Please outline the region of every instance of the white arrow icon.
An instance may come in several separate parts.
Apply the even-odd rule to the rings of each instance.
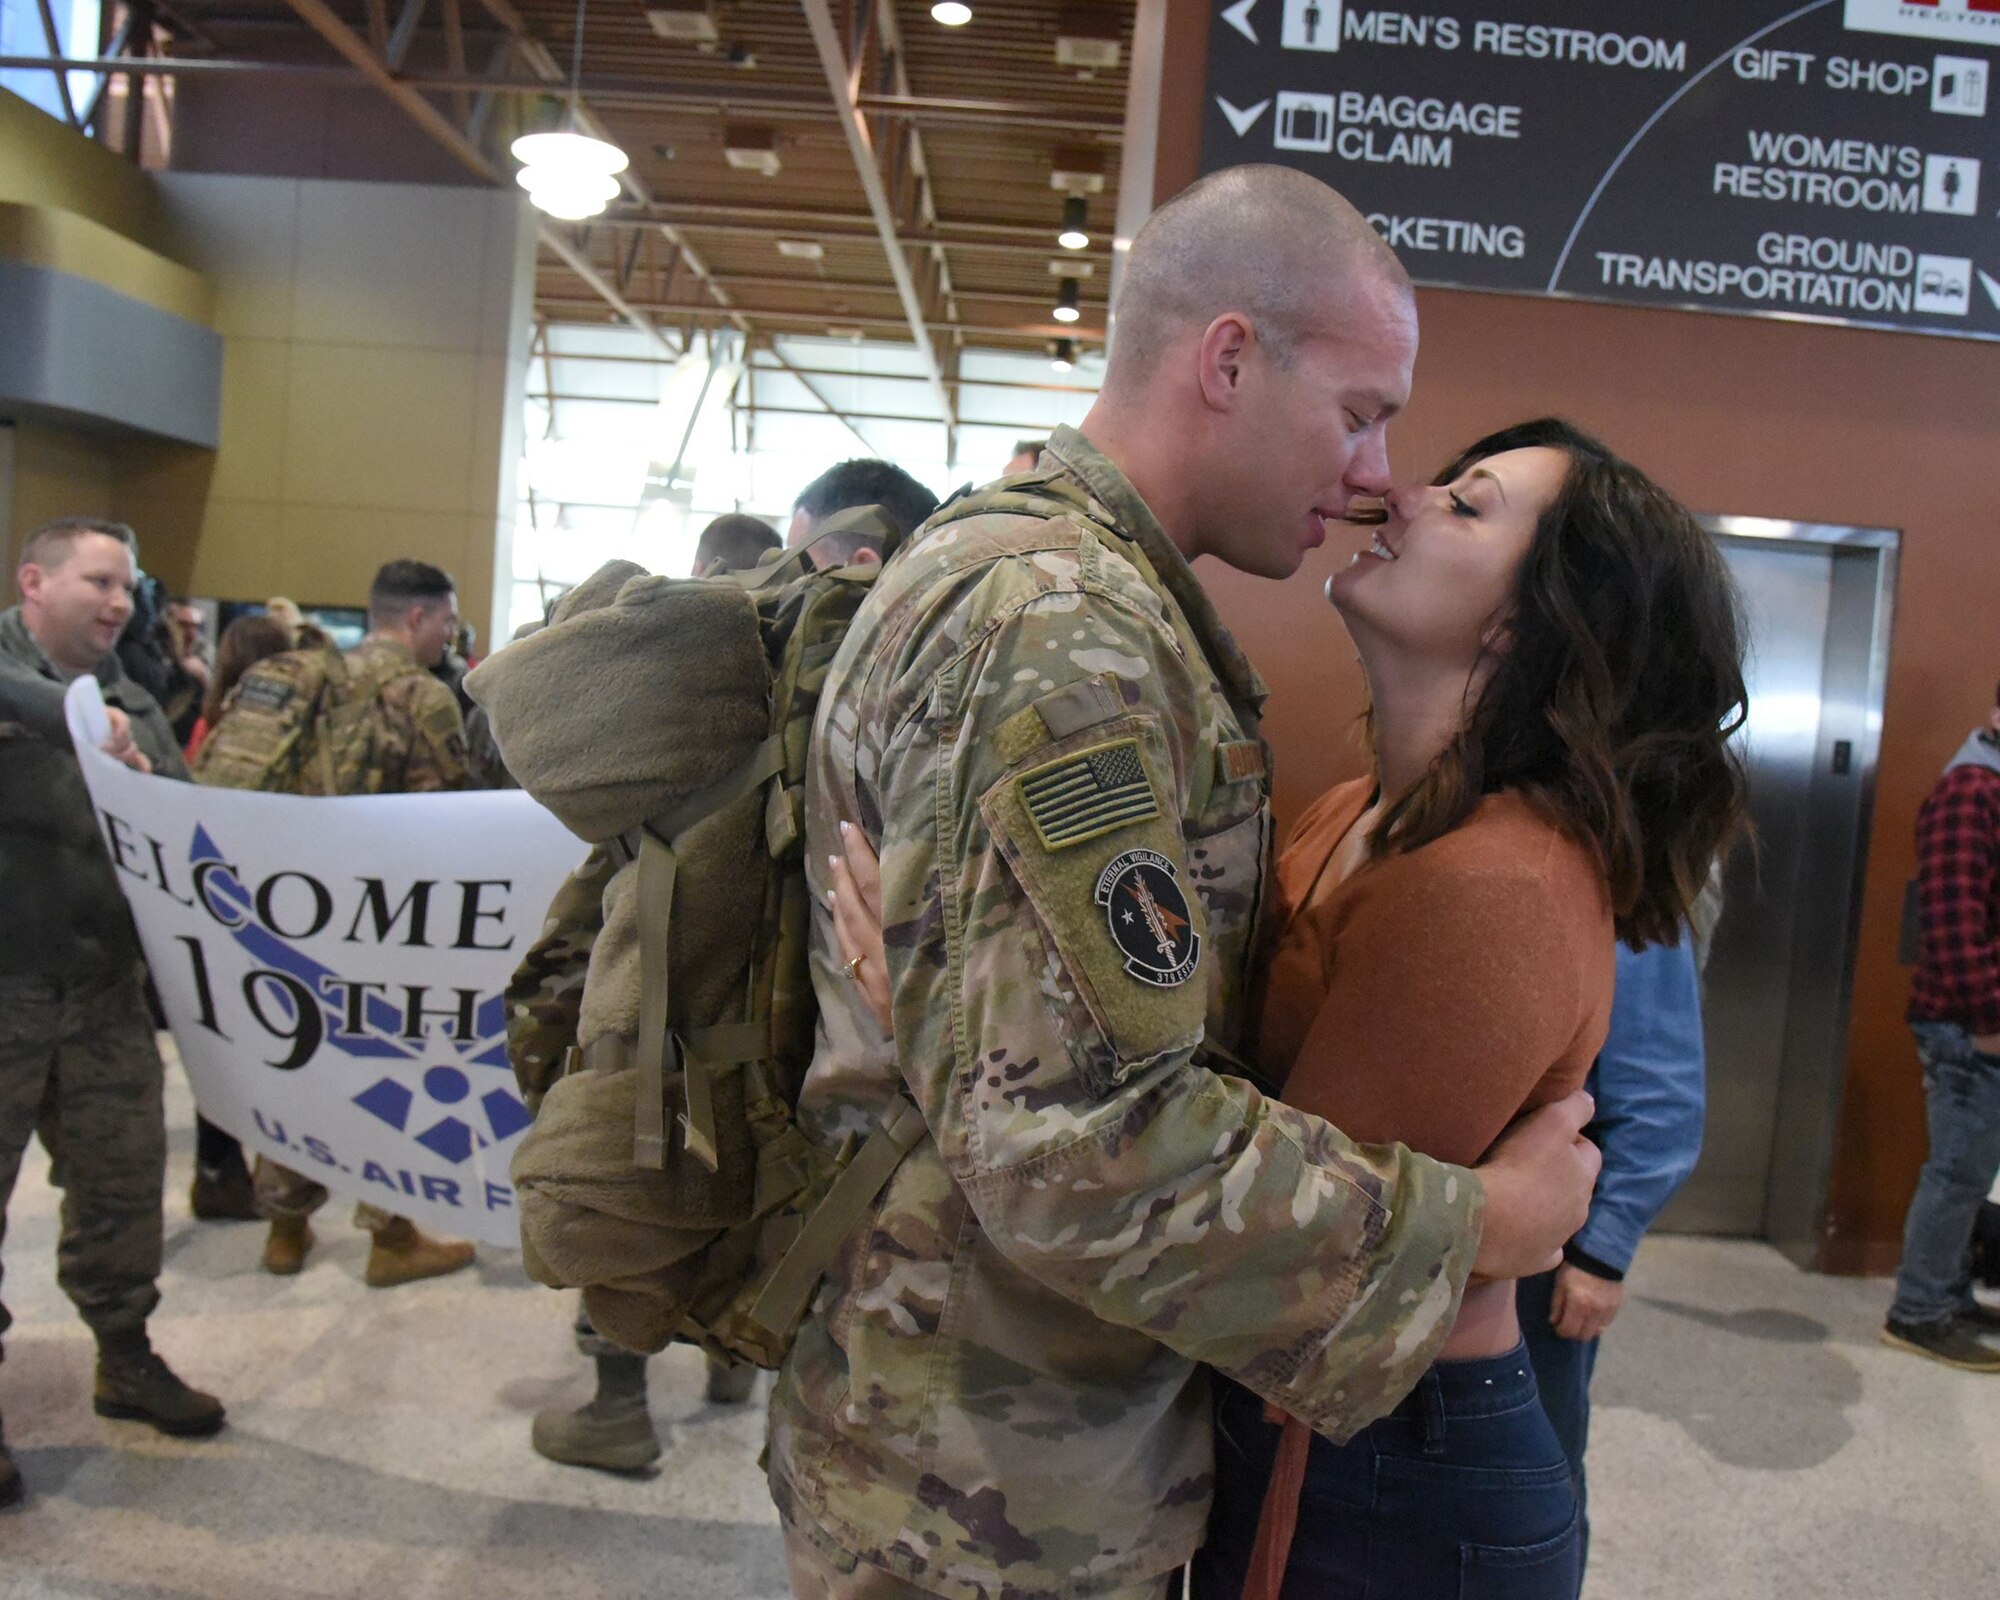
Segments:
[[[1225,98],[1217,96],[1217,103],[1238,136],[1243,136],[1258,120],[1271,103],[1268,98],[1247,109],[1239,109]]]
[[[1983,287],[1997,309],[2000,309],[2000,282],[1983,270],[1978,270],[1977,274]]]
[[[1258,44],[1259,40],[1249,21],[1249,15],[1257,0],[1237,0],[1236,4],[1230,6],[1221,13],[1222,19],[1234,27],[1253,44]]]

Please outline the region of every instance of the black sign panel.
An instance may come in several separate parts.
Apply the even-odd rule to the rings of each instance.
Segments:
[[[1261,160],[1299,166],[1332,184],[1363,209],[1421,283],[1815,319],[2000,340],[2000,0],[1442,0],[1423,11],[1392,11],[1341,0],[1218,0],[1209,47],[1204,170]]]

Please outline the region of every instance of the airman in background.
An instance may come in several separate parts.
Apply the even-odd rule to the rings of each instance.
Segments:
[[[347,701],[358,709],[354,718],[326,736],[333,775],[332,792],[342,794],[424,793],[464,789],[470,783],[463,725],[456,697],[433,673],[457,627],[455,586],[447,573],[426,563],[405,560],[388,562],[376,575],[369,596],[369,633],[345,658]],[[471,1243],[431,1238],[405,1219],[363,1201],[356,1207],[355,1224],[374,1236],[364,1278],[371,1287],[390,1287],[459,1270],[475,1259]],[[300,1272],[314,1238],[308,1218],[329,1199],[325,1187],[302,1174],[260,1156],[255,1173],[256,1202],[272,1225],[263,1255],[264,1270],[282,1276]],[[227,710],[203,753],[221,757],[234,733]]]

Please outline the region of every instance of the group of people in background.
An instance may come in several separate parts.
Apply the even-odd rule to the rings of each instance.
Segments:
[[[1715,912],[1707,891],[1742,823],[1743,634],[1727,568],[1692,516],[1636,467],[1570,424],[1542,418],[1476,440],[1422,485],[1392,485],[1384,435],[1409,393],[1417,317],[1407,275],[1358,212],[1302,173],[1250,167],[1208,177],[1158,213],[1131,249],[1105,388],[1082,426],[1020,445],[1006,498],[890,564],[828,672],[829,734],[805,799],[821,1035],[801,1121],[837,1141],[907,1092],[929,1128],[831,1274],[776,1384],[769,1465],[796,1593],[825,1600],[984,1594],[997,1572],[1023,1591],[1159,1600],[1185,1564],[1201,1600],[1459,1594],[1462,1573],[1489,1562],[1515,1600],[1568,1600],[1582,1583],[1590,1375],[1641,1237],[1698,1158],[1703,1114],[1700,973]],[[286,600],[231,622],[208,660],[193,608],[147,589],[128,527],[81,517],[37,529],[21,553],[21,605],[0,615],[0,851],[11,910],[0,945],[0,1225],[29,1137],[39,1132],[64,1193],[58,1279],[97,1338],[96,1410],[186,1437],[216,1432],[225,1410],[151,1351],[165,1172],[161,1070],[136,942],[62,720],[67,683],[97,677],[117,760],[171,778],[315,794],[435,793],[510,781],[461,684],[472,650],[447,572],[407,559],[375,575],[364,641],[343,656]],[[1918,820],[1923,944],[1911,1017],[1924,1067],[1931,1138],[1885,1338],[1961,1368],[2000,1370],[1965,1256],[2000,1144],[2000,710],[1955,759]],[[1319,798],[1272,854],[1261,682],[1219,623],[1191,566],[1201,554],[1276,579],[1370,496],[1379,526],[1327,591],[1369,683],[1368,774]],[[879,505],[905,539],[939,511],[935,495],[888,461],[834,466],[799,495],[788,530],[729,514],[702,531],[694,576],[752,568],[789,546],[825,568],[881,562],[881,540],[823,526],[840,511]],[[631,1472],[658,1460],[645,1363],[577,1319],[593,1398],[534,1418],[533,1448],[568,1465]],[[198,1218],[265,1220],[263,1271],[302,1271],[326,1189],[201,1124],[192,1202]],[[368,1285],[385,1289],[465,1268],[474,1248],[364,1204]],[[366,709],[310,769],[285,762],[281,694],[245,693],[253,682],[338,689]],[[1589,1214],[1579,1230],[1557,1182],[1587,1115]],[[708,1399],[747,1401],[755,1370],[711,1360]],[[0,1505],[24,1494],[0,1430]]]

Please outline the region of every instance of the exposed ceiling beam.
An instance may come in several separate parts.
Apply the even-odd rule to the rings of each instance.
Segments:
[[[596,268],[592,262],[560,235],[553,226],[544,225],[539,232],[540,243],[548,249],[632,326],[652,339],[672,358],[679,358],[680,348],[669,340],[652,320],[629,301]]]
[[[824,99],[757,84],[713,86],[615,74],[584,74],[579,93],[598,104],[721,112],[741,110],[772,119],[829,121],[838,114]],[[1021,128],[1025,131],[1076,133],[1110,145],[1121,141],[1119,118],[1091,115],[1023,101],[995,101],[895,93],[861,93],[856,102],[864,112],[930,123]],[[328,62],[211,57],[161,57],[142,62],[118,58],[115,70],[155,76],[217,77],[271,75],[348,80],[354,75],[349,68]],[[397,81],[419,90],[488,92],[532,96],[547,93],[547,80],[491,72],[474,74],[458,68],[447,72],[393,71]],[[103,73],[113,69],[114,52],[105,57],[0,56],[0,68]],[[391,32],[392,54],[397,46],[400,29]]]
[[[448,117],[425,99],[420,92],[399,81],[368,44],[323,0],[286,0],[301,19],[388,96],[465,167],[494,185],[502,181],[499,171]]]
[[[941,420],[949,427],[954,411],[925,318],[925,314],[898,237],[898,224],[885,189],[865,117],[851,96],[848,65],[827,0],[801,0],[854,164],[867,200],[912,338],[917,347],[935,395]]]
[[[837,294],[887,296],[893,291],[885,283],[769,274],[732,273],[728,276],[731,286],[738,289],[769,289]],[[1044,294],[1024,294],[1014,290],[985,290],[960,286],[954,292],[958,299],[975,302],[1048,308],[1054,306],[1054,290]],[[1102,309],[1102,303],[1086,299],[1081,304],[1086,308]],[[823,312],[838,321],[838,312]]]
[[[907,322],[900,318],[743,306],[742,314],[758,322],[798,324],[823,332],[830,329],[909,331]],[[964,332],[1037,344],[1056,339],[1067,339],[1081,345],[1102,343],[1103,329],[1077,324],[1052,323],[1027,325],[967,324],[930,324],[926,331],[945,333],[960,327]],[[600,301],[569,297],[539,295],[536,304],[547,313],[595,313],[594,319],[573,315],[552,320],[595,320],[601,325],[605,307]],[[710,306],[640,303],[640,310],[667,318],[708,319],[725,314]],[[928,372],[921,377],[927,385],[933,381]]]

